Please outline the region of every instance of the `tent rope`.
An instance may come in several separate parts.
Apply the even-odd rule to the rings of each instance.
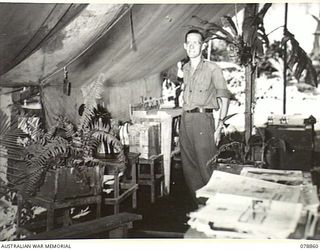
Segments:
[[[132,12],[132,7],[130,10],[130,20],[131,36],[131,44],[130,48],[135,51],[137,50],[136,45],[134,33],[133,21]]]

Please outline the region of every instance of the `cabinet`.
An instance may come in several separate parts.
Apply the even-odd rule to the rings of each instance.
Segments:
[[[279,155],[279,168],[282,169],[311,170],[313,163],[314,139],[314,127],[310,125],[311,126],[301,126],[279,125],[270,125],[265,128],[265,132],[266,142],[272,138],[277,138],[283,140],[285,143],[286,149],[285,151],[281,150],[278,155]]]

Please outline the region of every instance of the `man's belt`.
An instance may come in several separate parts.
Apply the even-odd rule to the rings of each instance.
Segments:
[[[201,108],[197,107],[195,108],[190,110],[186,110],[187,113],[212,113],[213,111],[213,109],[211,108]]]

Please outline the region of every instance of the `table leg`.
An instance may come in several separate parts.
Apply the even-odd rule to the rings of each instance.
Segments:
[[[172,133],[172,119],[173,118],[169,117],[168,118],[163,120],[161,124],[161,150],[163,155],[164,167],[164,176],[165,188],[164,193],[169,195],[170,191],[170,183],[171,157],[171,153]]]
[[[63,214],[64,212],[63,221],[63,226],[69,226],[73,224],[72,219],[70,217],[70,213],[69,208],[65,208],[67,209],[64,209]]]

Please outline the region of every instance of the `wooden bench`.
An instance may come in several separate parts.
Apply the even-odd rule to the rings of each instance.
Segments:
[[[44,232],[29,236],[23,240],[32,240],[67,239],[78,239],[89,238],[95,235],[102,233],[108,232],[109,234],[107,238],[127,238],[128,229],[132,228],[133,221],[141,220],[142,216],[137,214],[129,213],[126,212],[103,217],[85,222],[74,224],[70,226],[60,228],[49,231]]]

